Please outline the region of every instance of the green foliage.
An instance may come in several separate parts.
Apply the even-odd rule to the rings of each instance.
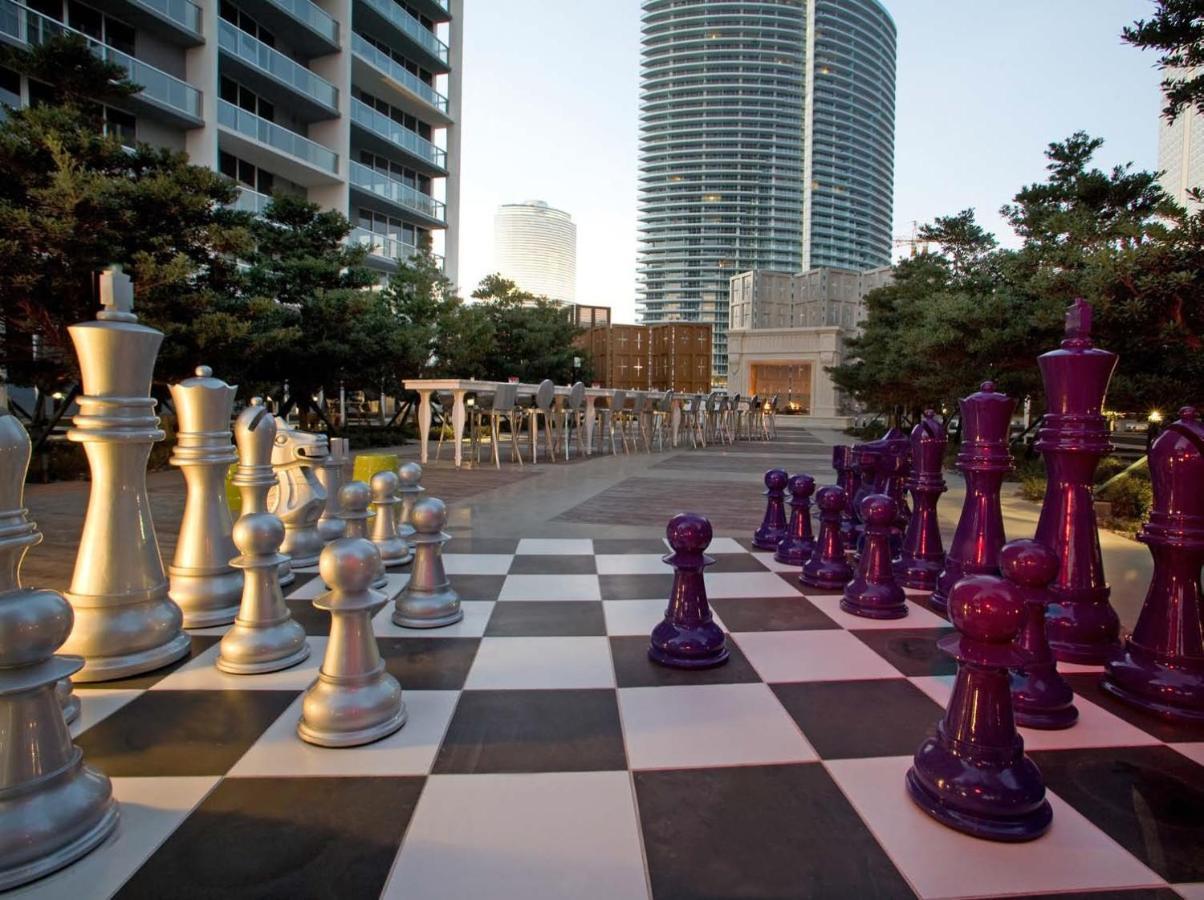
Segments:
[[[482,363],[490,377],[501,381],[514,376],[525,382],[538,382],[548,377],[562,384],[585,376],[573,367],[574,357],[582,354],[572,346],[572,340],[581,331],[571,323],[564,310],[544,298],[519,289],[515,283],[497,274],[485,277],[472,295],[479,303],[473,307],[485,319],[492,341]]]
[[[1152,504],[1152,490],[1150,481],[1131,476],[1124,476],[1111,483],[1108,487],[1097,492],[1097,498],[1109,502],[1111,506],[1113,518],[1123,520],[1143,520],[1147,515]]]
[[[1096,467],[1094,481],[1097,486],[1103,484],[1116,475],[1128,468],[1131,463],[1128,461],[1117,456],[1106,456],[1100,460]]]
[[[1192,107],[1204,113],[1204,74],[1196,71],[1204,62],[1204,2],[1200,0],[1155,0],[1156,6],[1153,17],[1141,20],[1122,30],[1122,40],[1143,49],[1154,49],[1163,52],[1158,61],[1159,68],[1173,72],[1161,83],[1167,104],[1162,113],[1168,121],[1174,121],[1184,108]]]
[[[1044,499],[1047,483],[1045,475],[1025,474],[1019,478],[1020,487],[1018,492],[1023,499],[1033,502],[1040,502]]]

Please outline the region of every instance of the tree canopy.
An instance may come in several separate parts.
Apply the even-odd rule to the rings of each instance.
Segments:
[[[1150,18],[1139,20],[1122,31],[1122,40],[1142,49],[1152,49],[1161,51],[1157,66],[1168,73],[1162,84],[1166,105],[1163,111],[1164,118],[1172,122],[1188,107],[1204,113],[1204,70],[1199,69],[1204,63],[1204,0],[1156,0],[1154,14]]]

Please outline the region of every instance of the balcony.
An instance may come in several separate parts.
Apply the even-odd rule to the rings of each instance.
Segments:
[[[130,103],[142,111],[182,127],[201,126],[201,92],[185,82],[131,56],[48,17],[10,0],[0,0],[0,40],[27,46],[37,46],[54,37],[63,34],[75,34],[83,38],[96,56],[123,68],[131,81],[142,86],[142,90],[130,98]]]
[[[384,234],[377,233],[362,227],[354,227],[347,239],[348,244],[366,246],[369,250],[368,262],[392,271],[396,270],[398,262],[407,260],[417,252],[416,247]]]
[[[189,47],[198,46],[203,43],[201,8],[190,0],[91,0],[90,5],[102,11],[122,19],[137,28],[151,33],[171,43]]]
[[[374,139],[364,143],[381,145],[373,149],[383,149],[387,152],[401,150],[410,160],[418,162],[417,167],[429,174],[440,176],[446,175],[446,152],[384,114],[353,98],[351,116],[353,123],[366,131]]]
[[[269,196],[240,185],[238,198],[228,207],[235,210],[252,213],[257,216],[262,215],[266,207],[272,198]]]
[[[310,0],[254,0],[253,7],[247,6],[259,22],[271,30],[291,47],[308,58],[337,52],[340,48],[340,30],[338,21]]]
[[[353,161],[350,165],[350,186],[405,212],[416,217],[426,226],[445,227],[445,207],[443,203],[370,167]],[[390,213],[397,209],[389,209]]]
[[[338,113],[338,90],[334,85],[288,57],[223,19],[219,21],[218,43],[226,65],[250,88],[280,106],[286,106],[306,121],[337,117]]]
[[[413,16],[392,0],[358,0],[357,14],[360,10],[367,12],[366,18],[374,21],[363,22],[365,32],[376,33],[380,30],[376,25],[382,25],[398,32],[416,52],[420,56],[417,60],[433,71],[444,73],[450,71],[448,47],[430,30],[426,28]]]
[[[255,165],[260,166],[305,186],[334,183],[338,180],[338,156],[334,151],[303,136],[222,100],[218,104],[218,124],[223,133],[219,138],[219,146]]]
[[[432,20],[438,22],[450,21],[451,17],[448,0],[408,0],[408,5],[422,13]]]
[[[452,121],[448,114],[448,99],[420,79],[386,53],[358,34],[352,34],[353,64],[353,82],[373,94],[389,100],[392,104],[432,124],[449,125]]]

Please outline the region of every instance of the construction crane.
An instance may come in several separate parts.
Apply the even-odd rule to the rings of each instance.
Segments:
[[[892,244],[896,247],[909,246],[910,250],[909,255],[914,258],[921,249],[927,253],[929,245],[933,241],[921,239],[919,236],[918,221],[913,220],[911,233],[910,237],[904,236],[895,236]]]

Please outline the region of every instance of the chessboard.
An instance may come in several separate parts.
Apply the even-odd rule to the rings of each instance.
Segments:
[[[955,665],[935,644],[951,627],[914,595],[906,619],[874,622],[842,613],[838,594],[801,589],[792,569],[730,537],[715,538],[705,581],[715,616],[729,634],[730,662],[719,668],[691,672],[662,668],[647,660],[648,632],[662,617],[672,578],[662,541],[655,539],[516,539],[458,536],[446,547],[446,569],[464,601],[464,620],[440,631],[412,631],[393,626],[388,604],[373,618],[382,656],[403,687],[409,718],[402,730],[378,743],[348,750],[307,746],[296,735],[301,696],[320,666],[330,620],[309,602],[325,588],[311,569],[285,590],[289,607],[308,632],[313,654],[297,668],[258,676],[225,675],[213,666],[223,628],[193,632],[190,659],[138,678],[77,686],[83,713],[72,729],[88,763],[111,776],[123,816],[117,833],[85,859],[10,896],[60,898],[523,898],[967,897],[1036,896],[1204,898],[1204,726],[1177,726],[1125,706],[1099,690],[1095,668],[1063,666],[1078,696],[1080,722],[1064,732],[1021,730],[1028,750],[1044,775],[1054,813],[1052,830],[1031,844],[1000,844],[970,838],[929,819],[912,804],[903,786],[911,755],[943,714]],[[389,577],[393,595],[407,578],[401,568]]]

